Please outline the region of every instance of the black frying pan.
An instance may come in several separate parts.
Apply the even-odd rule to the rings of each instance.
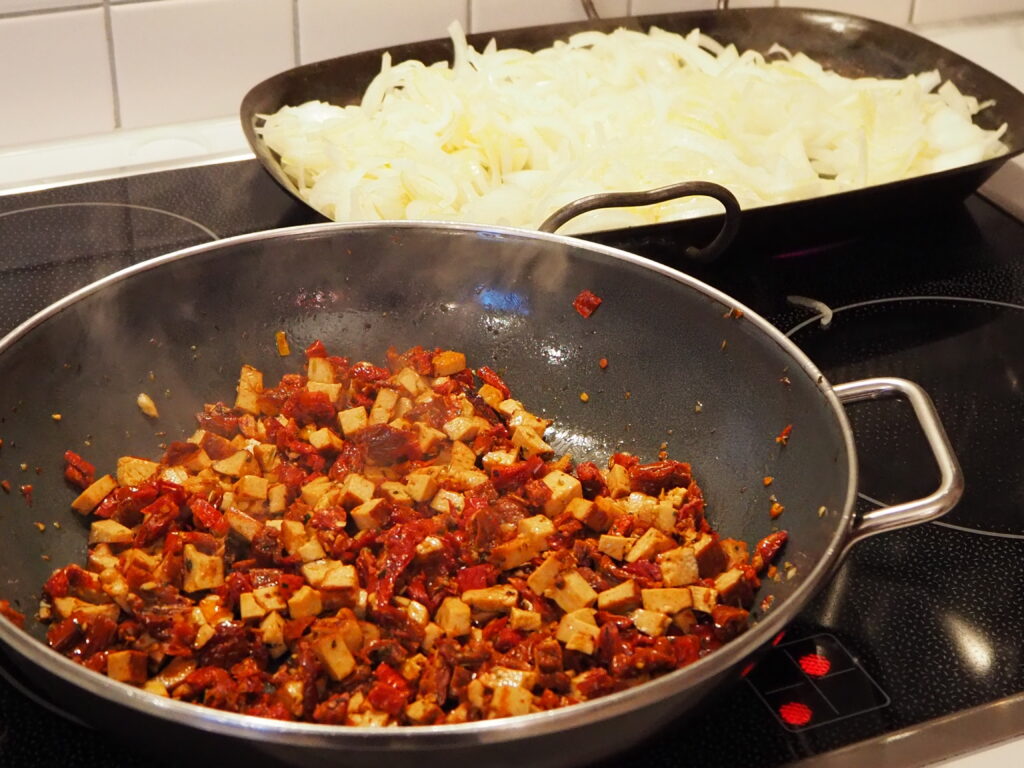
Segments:
[[[558,24],[470,35],[467,40],[480,50],[493,37],[500,46],[536,50],[582,30],[611,31],[619,27],[645,31],[652,26],[683,34],[696,27],[721,42],[766,52],[775,42],[806,54],[841,75],[901,78],[935,68],[965,93],[997,103],[977,116],[975,121],[987,130],[1008,123],[1003,140],[1010,149],[1006,155],[955,169],[813,199],[745,210],[735,253],[746,250],[739,245],[784,250],[851,236],[883,220],[934,212],[935,206],[960,201],[987,180],[1007,159],[1024,151],[1024,93],[971,61],[905,29],[872,20],[836,12],[793,8],[755,8],[720,11],[709,10]],[[284,189],[301,200],[296,188],[279,167],[277,159],[255,132],[263,116],[284,107],[318,99],[343,106],[360,102],[363,91],[380,69],[382,52],[390,49],[393,60],[451,61],[451,41],[440,39],[357,53],[304,65],[276,75],[250,89],[239,110],[247,141],[264,167]],[[726,225],[717,217],[594,233],[584,237],[646,253],[680,251],[678,243],[705,244]],[[724,248],[711,252],[690,252],[689,257],[716,258]]]
[[[672,457],[691,461],[709,502],[709,516],[720,533],[754,542],[773,528],[763,476],[775,476],[771,490],[787,508],[779,521],[792,535],[783,559],[796,567],[792,577],[764,585],[776,602],[745,635],[691,666],[637,688],[563,710],[482,723],[381,730],[285,723],[225,713],[155,697],[77,666],[42,645],[44,627],[30,619],[25,633],[0,618],[0,645],[30,680],[72,713],[142,747],[210,754],[251,764],[441,766],[549,766],[588,762],[627,747],[723,687],[808,602],[851,543],[876,532],[941,516],[958,500],[963,479],[927,396],[909,382],[887,378],[832,387],[789,339],[727,296],[671,269],[616,250],[554,235],[462,225],[319,225],[248,235],[193,248],[132,267],[83,289],[23,324],[0,342],[0,411],[5,441],[0,466],[3,476],[35,485],[32,507],[13,495],[0,509],[0,595],[31,616],[51,569],[83,558],[88,524],[67,506],[75,493],[59,479],[63,450],[79,449],[104,472],[123,454],[159,457],[157,444],[190,435],[201,402],[231,399],[241,363],[255,364],[271,379],[299,365],[298,354],[282,360],[275,349],[274,332],[285,330],[295,351],[319,337],[338,353],[380,361],[387,346],[436,345],[464,350],[472,364],[496,367],[528,406],[556,420],[549,438],[557,452],[599,461],[622,449],[651,460],[665,442]],[[939,490],[926,498],[854,518],[858,463],[842,403],[895,393],[908,397],[936,454],[942,478]],[[584,288],[605,301],[586,321],[573,310],[572,300]],[[134,405],[139,392],[150,393],[162,416],[154,425]],[[795,426],[785,449],[773,439],[787,423]]]

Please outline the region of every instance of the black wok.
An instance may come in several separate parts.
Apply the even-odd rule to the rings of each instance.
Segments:
[[[742,666],[779,633],[822,584],[848,545],[868,535],[942,515],[958,500],[963,480],[928,398],[912,383],[888,378],[832,387],[795,346],[771,326],[721,293],[679,273],[623,252],[554,235],[465,226],[384,223],[377,225],[318,225],[244,236],[200,246],[140,264],[86,287],[23,324],[0,342],[0,409],[4,440],[0,472],[14,482],[35,486],[31,508],[13,494],[0,510],[0,595],[32,616],[45,578],[58,565],[83,559],[88,524],[67,507],[74,493],[59,478],[63,450],[78,449],[101,468],[111,468],[119,455],[159,456],[158,444],[191,434],[200,402],[231,399],[240,364],[253,363],[272,377],[295,367],[297,360],[277,356],[273,334],[284,329],[296,350],[318,337],[349,356],[380,360],[387,346],[436,345],[464,350],[473,364],[497,367],[523,402],[557,420],[549,437],[557,452],[599,461],[617,449],[653,458],[664,441],[673,457],[690,460],[708,497],[710,518],[723,535],[755,541],[773,529],[763,475],[776,477],[771,490],[787,508],[780,521],[792,537],[782,559],[796,567],[792,577],[764,584],[776,603],[746,634],[697,663],[638,688],[562,710],[474,724],[379,730],[284,723],[230,714],[152,696],[80,667],[44,647],[42,626],[30,618],[25,633],[0,618],[0,644],[24,674],[67,711],[141,746],[262,761],[298,765],[441,765],[538,766],[584,763],[626,747],[699,703],[708,693],[736,678]],[[842,403],[895,393],[907,396],[937,457],[942,483],[930,497],[854,518],[858,462]],[[605,300],[586,321],[573,310],[572,299],[585,287]],[[162,416],[153,424],[134,405],[142,390],[156,399]],[[787,447],[773,440],[786,424],[795,425]]]
[[[1009,125],[1002,139],[1009,149],[1006,155],[948,170],[817,198],[744,210],[737,245],[779,250],[794,249],[861,234],[881,221],[916,215],[933,215],[936,206],[958,202],[985,182],[1008,159],[1024,151],[1024,93],[973,62],[908,30],[874,20],[831,11],[787,7],[696,11],[556,24],[468,35],[466,39],[480,51],[492,37],[503,48],[540,49],[580,31],[592,29],[609,32],[620,27],[646,32],[652,26],[683,34],[697,28],[722,43],[767,52],[774,43],[802,52],[843,76],[901,78],[936,68],[963,92],[995,103],[974,118],[986,130]],[[264,116],[284,107],[318,99],[343,106],[360,102],[363,92],[380,69],[382,53],[389,49],[395,62],[414,58],[427,63],[452,60],[452,45],[446,38],[366,51],[304,65],[279,73],[257,84],[245,95],[239,111],[246,140],[265,169],[286,191],[302,201],[297,189],[281,168],[278,158],[256,134]],[[604,243],[615,243],[637,252],[675,254],[679,249],[676,242],[703,243],[728,224],[718,216],[580,235]],[[723,248],[687,253],[689,258],[707,261],[722,256]]]

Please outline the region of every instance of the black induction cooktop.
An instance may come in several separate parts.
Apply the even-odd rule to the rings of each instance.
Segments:
[[[917,381],[931,394],[965,471],[966,491],[960,506],[940,521],[873,537],[856,545],[830,582],[748,677],[691,716],[607,764],[666,768],[683,764],[769,768],[809,758],[821,764],[866,765],[874,754],[871,746],[938,722],[923,753],[942,754],[976,731],[975,745],[1024,732],[1020,717],[1009,718],[999,731],[976,727],[988,708],[1024,693],[1024,436],[1024,224],[977,196],[922,216],[886,223],[851,240],[817,243],[794,254],[747,247],[723,264],[696,269],[678,258],[679,243],[657,238],[616,244],[689,271],[764,315],[798,344],[834,383],[879,375],[897,375]],[[0,331],[5,332],[51,302],[94,279],[141,260],[220,237],[314,222],[320,218],[277,188],[254,160],[203,166],[0,197]],[[130,748],[115,734],[69,722],[59,714],[59,702],[38,701],[30,681],[9,668],[0,683],[0,764],[7,766],[107,766],[162,765],[161,757]],[[909,409],[894,401],[849,408],[861,465],[860,510],[927,495],[939,477]],[[791,301],[794,295],[822,302],[824,310]],[[852,762],[829,761],[852,753]]]

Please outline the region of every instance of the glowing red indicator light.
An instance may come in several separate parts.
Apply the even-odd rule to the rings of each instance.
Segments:
[[[808,675],[814,677],[821,677],[825,675],[830,671],[831,663],[825,656],[818,654],[806,654],[800,658],[799,663],[802,670]]]
[[[812,709],[805,704],[797,702],[789,702],[779,707],[779,713],[783,721],[787,724],[793,726],[803,726],[807,724],[811,721],[813,714]]]
[[[741,678],[745,678],[755,667],[755,663],[751,662],[746,665],[742,671],[740,675]]]
[[[778,633],[772,641],[772,646],[777,646],[782,640],[785,636],[785,631],[783,631]]]

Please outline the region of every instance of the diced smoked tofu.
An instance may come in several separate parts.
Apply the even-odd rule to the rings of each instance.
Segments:
[[[465,369],[466,367],[466,359],[465,354],[455,351],[447,350],[435,354],[432,360],[433,374],[438,377],[445,376],[449,376]]]
[[[287,607],[285,602],[281,595],[280,587],[275,584],[259,587],[252,590],[255,599],[262,607],[268,611],[282,611]]]
[[[692,544],[699,568],[701,578],[714,578],[726,568],[726,557],[717,537],[705,533],[700,535]]]
[[[91,484],[77,497],[72,502],[71,506],[77,511],[84,513],[90,512],[113,490],[117,487],[118,483],[111,475],[104,475]]]
[[[99,543],[118,544],[130,544],[134,539],[134,534],[131,529],[111,519],[101,519],[93,522],[90,527],[89,540],[90,545]]]
[[[465,506],[465,497],[460,493],[442,489],[437,491],[430,503],[430,508],[439,513],[461,513]]]
[[[69,618],[72,613],[79,613],[92,618],[104,617],[116,621],[121,610],[115,603],[93,604],[71,596],[54,598],[53,603],[54,608],[60,618]]]
[[[314,652],[326,669],[331,678],[335,680],[342,680],[352,672],[356,665],[355,658],[341,635],[335,632],[317,636],[311,644]]]
[[[184,565],[183,592],[193,592],[220,587],[224,582],[224,562],[221,556],[204,554],[191,544],[186,544],[183,551]]]
[[[266,478],[253,475],[244,475],[235,483],[235,492],[238,497],[260,500],[267,500],[269,484]]]
[[[420,698],[407,705],[405,709],[405,716],[412,723],[416,725],[430,725],[444,722],[444,712],[436,702],[431,700]]]
[[[224,517],[233,532],[250,542],[260,531],[264,527],[264,523],[237,509],[230,508],[225,511]]]
[[[275,611],[268,614],[265,619],[261,622],[260,627],[261,636],[263,643],[273,646],[280,646],[284,645],[284,628],[286,623],[284,619],[278,612]]]
[[[480,611],[493,612],[507,611],[515,605],[518,599],[518,592],[514,587],[507,585],[495,585],[495,586],[479,589],[468,590],[462,593],[461,600],[472,608]]]
[[[330,428],[323,427],[310,433],[307,438],[309,443],[318,451],[339,451],[344,447],[344,443]]]
[[[246,592],[239,595],[239,611],[241,620],[256,619],[261,619],[267,615],[267,611],[258,603],[251,592]]]
[[[524,405],[519,401],[511,398],[500,401],[497,407],[497,411],[508,418],[521,411],[525,410]]]
[[[450,466],[458,468],[475,468],[476,462],[476,454],[463,442],[456,440],[451,446]]]
[[[420,450],[425,454],[433,454],[440,445],[444,444],[447,438],[445,433],[421,422],[416,422],[415,427],[418,434],[417,443]]]
[[[744,573],[739,567],[721,573],[714,581],[714,587],[718,594],[718,603],[743,607],[747,607],[753,602],[753,588],[746,578]]]
[[[140,485],[152,476],[159,467],[158,463],[144,459],[126,456],[118,459],[117,464],[117,483],[122,486],[135,486]]]
[[[616,613],[626,613],[641,606],[641,591],[633,579],[629,579],[621,584],[598,593],[597,604],[600,610]]]
[[[643,609],[653,611],[671,615],[692,607],[692,598],[689,589],[682,587],[674,587],[672,588],[650,588],[642,590]]]
[[[509,570],[520,567],[540,554],[543,550],[543,546],[523,535],[517,535],[510,540],[493,546],[487,560],[502,570]]]
[[[675,547],[676,542],[657,529],[652,527],[647,530],[635,543],[625,558],[627,562],[632,563],[641,560],[651,560],[658,554],[666,551]]]
[[[582,498],[582,485],[578,479],[560,470],[554,470],[545,475],[541,480],[551,491],[551,496],[544,504],[544,513],[550,517],[555,517],[561,513],[572,500]]]
[[[322,603],[320,593],[308,585],[304,585],[291,596],[287,602],[289,613],[293,619],[318,615],[322,609]]]
[[[239,450],[230,456],[212,463],[211,468],[221,474],[237,478],[247,474],[255,474],[258,470],[258,465],[251,454],[246,450]]]
[[[527,579],[527,584],[532,591],[542,596],[555,585],[556,577],[568,566],[561,552],[557,552],[548,556],[541,565],[537,567]]]
[[[304,563],[318,560],[325,557],[324,549],[317,538],[314,535],[298,548],[296,553]]]
[[[532,695],[528,689],[516,686],[500,686],[494,690],[490,704],[490,715],[497,717],[514,716],[528,714],[532,707]]]
[[[529,632],[539,630],[542,623],[542,619],[541,614],[535,611],[520,609],[516,607],[512,607],[509,616],[509,625],[512,629],[525,631]]]
[[[324,579],[329,570],[338,562],[324,559],[304,563],[300,570],[308,583],[314,587],[321,588]]]
[[[450,637],[459,637],[469,634],[471,626],[471,610],[470,606],[457,597],[447,597],[438,609],[434,619],[438,626]]]
[[[404,506],[412,506],[413,500],[403,483],[396,481],[387,481],[378,486],[383,497],[392,503]]]
[[[598,635],[600,631],[596,624],[594,609],[584,608],[564,615],[560,621],[556,631],[556,639],[564,644],[568,650],[575,650],[590,655],[594,652]]]
[[[236,390],[237,394],[234,407],[254,415],[260,415],[259,396],[263,389],[263,375],[259,370],[249,365],[243,365],[240,374]]]
[[[487,425],[487,421],[474,417],[458,416],[446,422],[443,426],[443,430],[450,440],[459,441],[472,440],[480,433],[482,425]]]
[[[544,433],[551,424],[551,420],[540,418],[524,409],[515,412],[508,419],[508,426],[514,428],[522,427],[534,433],[538,436],[543,436]]]
[[[413,472],[406,476],[404,484],[407,492],[412,499],[419,504],[432,498],[437,491],[437,483],[433,477],[425,473]]]
[[[169,693],[166,687],[158,679],[154,678],[145,682],[142,687],[143,690],[154,695],[165,697],[169,697]]]
[[[549,537],[555,533],[555,528],[553,523],[550,519],[543,515],[536,515],[520,520],[517,526],[518,533],[531,541],[541,544],[546,549]]]
[[[282,483],[276,483],[268,486],[268,509],[271,514],[279,514],[285,512],[287,508],[287,487]]]
[[[496,409],[504,399],[502,391],[490,384],[485,383],[478,389],[478,394],[489,407]]]
[[[460,491],[464,491],[479,487],[488,481],[487,475],[480,471],[472,468],[458,467],[454,467],[447,470],[443,477],[447,480],[447,484]]]
[[[696,617],[691,609],[687,609],[675,614],[672,618],[672,623],[686,634],[692,633],[698,622]]]
[[[352,472],[345,476],[342,485],[342,493],[341,502],[347,509],[369,501],[373,498],[376,488],[373,482],[358,473]]]
[[[392,382],[396,384],[410,397],[415,397],[427,389],[426,385],[421,377],[416,371],[409,367],[405,367],[392,376]]]
[[[107,675],[112,679],[122,682],[140,685],[146,682],[148,675],[148,654],[141,651],[129,650],[113,651],[107,655]]]
[[[722,539],[720,543],[726,558],[726,570],[731,569],[741,565],[749,564],[750,560],[749,551],[747,543],[743,541],[735,539]]]
[[[369,530],[379,528],[386,521],[387,513],[386,507],[382,506],[384,502],[384,498],[374,498],[355,507],[350,511],[350,515],[359,530]]]
[[[683,587],[695,583],[700,577],[698,563],[691,547],[676,547],[657,556],[656,561],[661,570],[665,585],[669,587]]]
[[[301,486],[300,497],[304,503],[310,506],[314,506],[319,499],[333,487],[332,481],[327,476],[320,476]]]
[[[508,466],[518,461],[518,451],[512,450],[498,450],[485,453],[480,460],[485,470],[490,471],[496,468],[501,467]]]
[[[308,359],[307,368],[307,377],[308,381],[330,384],[335,382],[334,370],[329,360],[323,357],[312,357]]]
[[[159,470],[159,479],[171,483],[183,486],[189,479],[189,475],[185,468],[180,466],[175,466],[171,467],[165,467]]]
[[[360,588],[358,576],[355,566],[347,564],[335,563],[326,572],[320,585],[321,589],[340,591],[354,595]]]
[[[577,570],[573,569],[562,573],[556,578],[550,593],[551,598],[565,611],[569,613],[582,608],[590,607],[597,599],[597,593]]]
[[[336,403],[339,399],[342,393],[343,385],[338,383],[307,382],[306,389],[310,392],[326,394],[331,403]]]
[[[392,419],[393,415],[399,396],[395,390],[384,388],[378,390],[374,403],[370,411],[368,419],[368,423],[372,425],[379,424],[385,424]]]
[[[516,426],[513,432],[512,439],[512,443],[523,452],[525,456],[543,455],[551,453],[553,450],[537,433],[530,429],[522,426]]]
[[[662,613],[645,609],[638,609],[629,615],[635,627],[641,632],[650,636],[658,636],[662,635],[671,623],[670,617]]]
[[[260,468],[264,473],[274,471],[280,464],[280,459],[276,445],[269,443],[260,443],[253,447],[253,454]]]
[[[365,428],[368,424],[368,415],[365,406],[358,406],[346,410],[340,411],[337,416],[338,423],[343,435],[347,438],[351,437]]]
[[[637,537],[628,537],[616,535],[601,534],[598,544],[598,551],[616,560],[623,560],[636,542]]]
[[[606,531],[611,524],[613,517],[608,511],[608,505],[600,506],[593,501],[579,497],[571,500],[565,508],[573,517],[589,528],[595,531]]]
[[[717,604],[717,591],[713,588],[694,586],[688,588],[691,594],[692,604],[693,610],[700,611],[704,613],[711,613]]]
[[[429,622],[424,629],[424,637],[421,642],[421,646],[425,651],[430,652],[437,640],[441,638],[445,634],[442,628],[436,622]]]
[[[630,482],[627,470],[621,465],[616,463],[611,466],[606,475],[606,484],[608,488],[608,494],[611,498],[616,499],[627,496],[630,492]]]

